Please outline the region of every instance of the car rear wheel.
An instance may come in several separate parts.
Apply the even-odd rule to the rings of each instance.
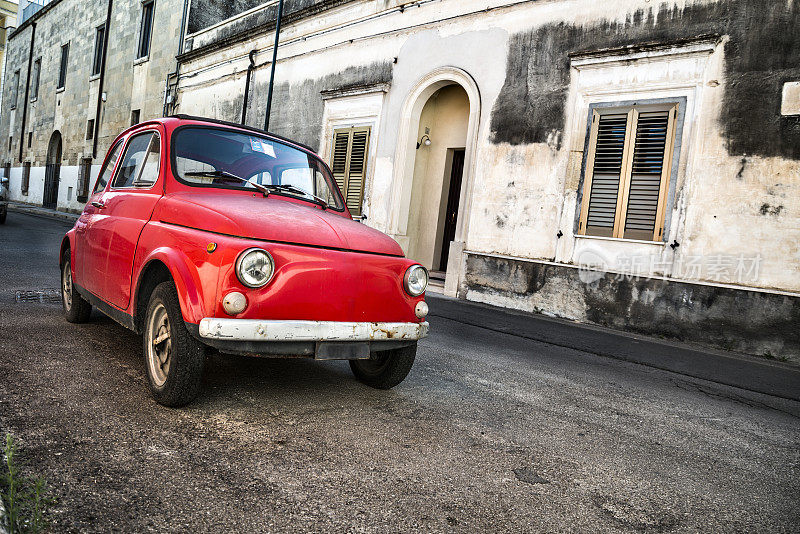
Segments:
[[[61,287],[62,297],[62,304],[66,320],[71,323],[86,323],[90,317],[92,305],[84,299],[78,292],[73,282],[71,270],[71,264],[70,251],[66,250],[62,259]]]
[[[409,373],[414,363],[417,347],[415,342],[413,345],[391,350],[373,352],[369,360],[350,360],[350,366],[352,371],[357,379],[368,386],[378,389],[389,389],[401,383]]]
[[[159,404],[171,407],[185,406],[196,397],[200,389],[205,356],[205,346],[190,335],[184,323],[176,290],[173,282],[163,282],[154,289],[149,301],[144,323],[143,341],[149,387],[152,395]]]

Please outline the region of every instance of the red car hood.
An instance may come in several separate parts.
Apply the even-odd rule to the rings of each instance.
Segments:
[[[165,195],[153,217],[160,221],[239,237],[398,256],[404,256],[401,247],[390,237],[365,225],[333,213],[319,209],[311,204],[294,202],[277,195],[271,195],[266,199],[260,194],[232,192],[218,193],[205,191],[198,193],[181,192]]]

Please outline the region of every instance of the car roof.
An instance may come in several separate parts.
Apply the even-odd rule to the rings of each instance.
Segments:
[[[204,122],[216,125],[220,125],[232,128],[250,131],[282,141],[287,142],[310,152],[316,154],[315,150],[309,146],[299,142],[280,135],[269,132],[265,130],[241,124],[206,117],[202,117],[183,114],[176,114],[167,118],[176,119],[181,121]]]
[[[116,138],[121,138],[129,133],[147,125],[160,124],[165,124],[173,121],[181,123],[186,122],[191,124],[198,123],[206,123],[236,129],[254,132],[267,137],[290,144],[316,155],[316,151],[312,147],[280,135],[268,132],[264,130],[249,126],[211,118],[181,114],[178,114],[167,117],[163,117],[149,120],[131,126],[119,134]]]

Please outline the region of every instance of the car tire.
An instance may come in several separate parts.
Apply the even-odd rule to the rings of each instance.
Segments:
[[[389,389],[401,383],[409,373],[413,365],[417,349],[417,343],[405,347],[383,351],[374,351],[369,360],[350,360],[350,366],[353,373],[358,380],[371,387],[378,389]]]
[[[62,259],[61,286],[62,305],[66,320],[71,323],[85,323],[90,319],[92,305],[82,297],[77,290],[73,282],[71,268],[71,258],[70,251],[66,250]]]
[[[196,398],[200,390],[206,351],[205,345],[194,338],[185,326],[175,285],[171,281],[162,283],[155,287],[150,297],[143,323],[143,345],[149,389],[153,397],[159,404],[170,407],[178,407],[186,405]]]

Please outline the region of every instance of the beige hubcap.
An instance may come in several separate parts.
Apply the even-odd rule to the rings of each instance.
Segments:
[[[169,319],[166,309],[162,303],[158,303],[153,309],[149,318],[145,335],[148,342],[147,358],[148,362],[148,368],[152,379],[156,386],[160,387],[164,385],[167,379],[168,374],[171,361],[171,331]]]
[[[72,288],[71,269],[70,264],[68,261],[64,266],[62,273],[62,293],[63,301],[66,311],[70,311],[72,306]]]

